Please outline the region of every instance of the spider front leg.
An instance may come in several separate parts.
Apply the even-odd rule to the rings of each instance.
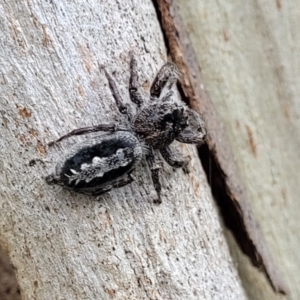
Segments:
[[[161,204],[162,203],[160,194],[161,192],[161,185],[159,179],[159,171],[160,167],[158,165],[155,160],[155,156],[152,149],[148,149],[150,150],[148,154],[146,156],[146,160],[150,169],[151,173],[152,180],[158,197],[158,199],[153,202],[159,204]]]
[[[151,99],[155,99],[160,98],[162,91],[166,86],[168,88],[166,89],[171,89],[172,86],[176,81],[180,73],[179,72],[175,64],[169,62],[162,66],[162,67],[157,74],[152,84],[150,89],[150,93]]]
[[[171,166],[175,168],[183,168],[184,172],[188,173],[187,164],[188,166],[189,160],[190,159],[184,158],[178,158],[178,156],[173,152],[169,146],[166,147],[160,150],[160,152],[165,161]]]
[[[137,62],[132,53],[131,54],[130,71],[131,71],[129,87],[129,91],[131,99],[131,101],[137,105],[139,108],[143,103],[143,99],[138,87],[138,77],[137,66]]]
[[[196,144],[198,146],[202,145],[205,141],[206,135],[206,127],[205,122],[202,116],[195,111],[191,109],[187,109],[188,119],[188,127],[183,130],[176,138],[177,141],[184,143],[192,144]]]
[[[197,133],[188,128],[187,128],[181,132],[176,138],[176,140],[182,143],[192,144],[196,144],[198,146],[202,145],[205,141],[206,133],[201,132],[197,132]]]

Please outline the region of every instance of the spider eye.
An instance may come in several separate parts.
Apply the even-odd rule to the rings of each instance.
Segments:
[[[173,114],[169,113],[170,114],[166,114],[164,117],[164,121],[167,122],[171,122],[175,119],[174,118]]]
[[[175,120],[178,120],[182,118],[182,111],[178,109],[177,109],[173,111],[173,116]]]

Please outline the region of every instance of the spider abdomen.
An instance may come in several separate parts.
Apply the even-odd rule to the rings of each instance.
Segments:
[[[114,187],[125,185],[131,180],[127,178],[142,158],[142,147],[139,141],[132,133],[123,131],[96,136],[83,142],[76,144],[57,165],[54,175],[50,175],[47,179],[48,183],[57,183],[75,191],[93,195],[102,193]]]

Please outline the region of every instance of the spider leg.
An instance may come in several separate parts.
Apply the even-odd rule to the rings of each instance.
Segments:
[[[175,93],[171,90],[167,92],[160,100],[162,102],[168,101],[174,94]]]
[[[81,135],[94,132],[102,131],[107,132],[124,131],[128,131],[129,130],[124,127],[122,127],[115,124],[101,124],[93,126],[80,128],[74,130],[62,136],[58,139],[49,143],[48,142],[48,146],[52,146],[61,141],[72,136],[79,135]]]
[[[93,191],[93,192],[87,194],[94,196],[100,195],[109,191],[113,189],[113,188],[117,188],[122,187],[126,185],[131,183],[134,179],[129,173],[128,176],[124,178],[119,179],[113,183],[113,184],[102,187]]]
[[[105,74],[107,78],[109,85],[111,91],[115,100],[116,104],[118,108],[121,113],[127,115],[129,119],[129,122],[132,118],[132,117],[129,105],[124,104],[121,96],[120,95],[114,80],[112,78],[106,70],[104,69]]]
[[[137,66],[137,62],[132,53],[131,54],[130,71],[131,71],[129,87],[129,91],[131,99],[132,103],[133,101],[139,108],[143,103],[143,99],[138,87],[138,77]]]
[[[185,158],[178,158],[177,154],[173,152],[169,146],[166,147],[160,150],[160,152],[165,161],[171,166],[175,168],[182,168],[186,167],[189,162],[189,159]]]
[[[177,141],[184,143],[195,144],[199,146],[203,144],[205,141],[206,133],[206,129],[205,122],[202,116],[195,111],[191,109],[187,109],[188,117],[188,123],[189,123],[188,127],[183,130],[176,138]]]
[[[166,62],[168,63],[164,64],[157,74],[152,84],[150,89],[150,93],[151,99],[156,99],[160,97],[163,89],[167,86],[167,89],[171,89],[172,85],[176,82],[177,78],[178,78],[179,72],[175,64],[174,64],[170,62]]]
[[[161,185],[159,179],[159,170],[160,168],[155,161],[155,157],[152,149],[150,149],[150,151],[146,156],[146,160],[150,169],[151,173],[152,180],[154,185],[154,187],[157,193],[158,199],[154,201],[155,203],[160,204],[162,203],[160,194],[161,192]]]
[[[202,145],[205,142],[206,132],[201,132],[203,131],[197,132],[195,132],[190,129],[191,128],[185,128],[176,138],[176,140],[182,143],[192,144],[196,144],[198,146]]]
[[[107,185],[107,186],[96,189],[92,192],[82,192],[85,194],[93,196],[98,196],[107,192],[111,190],[112,190],[113,186],[111,185]]]
[[[114,188],[117,188],[122,187],[134,181],[134,177],[130,174],[128,174],[128,176],[124,178],[117,180],[113,185]]]

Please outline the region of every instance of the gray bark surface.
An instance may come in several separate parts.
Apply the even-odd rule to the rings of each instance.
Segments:
[[[100,123],[122,120],[114,104],[104,73],[98,70],[98,64],[104,65],[117,81],[121,93],[128,104],[129,52],[133,51],[138,58],[141,85],[147,95],[151,80],[160,66],[167,60],[162,35],[153,5],[150,1],[97,1],[88,3],[80,1],[43,1],[29,2],[9,1],[0,4],[0,14],[1,126],[0,244],[9,254],[16,272],[23,299],[246,299],[231,259],[216,208],[213,202],[205,176],[200,164],[195,147],[176,143],[176,148],[181,154],[191,157],[190,174],[186,174],[181,170],[175,171],[164,163],[162,171],[162,204],[158,206],[152,203],[155,195],[149,172],[143,162],[135,173],[136,181],[129,185],[96,198],[72,193],[59,187],[46,185],[44,177],[52,172],[59,157],[75,143],[91,136],[71,138],[52,148],[47,148],[47,143],[73,129]]]
[[[299,218],[300,208],[299,201],[300,189],[299,180],[300,158],[299,154],[300,138],[300,117],[299,93],[300,63],[299,59],[300,43],[299,22],[300,18],[299,1],[265,1],[244,2],[196,1],[180,1],[181,12],[188,28],[197,54],[207,88],[214,103],[225,124],[252,208],[264,234],[275,263],[289,286],[292,299],[300,299],[300,285]],[[250,299],[280,299],[285,297],[273,293],[265,278],[250,265],[248,259],[239,252],[233,240],[231,249],[235,252],[243,284]]]

